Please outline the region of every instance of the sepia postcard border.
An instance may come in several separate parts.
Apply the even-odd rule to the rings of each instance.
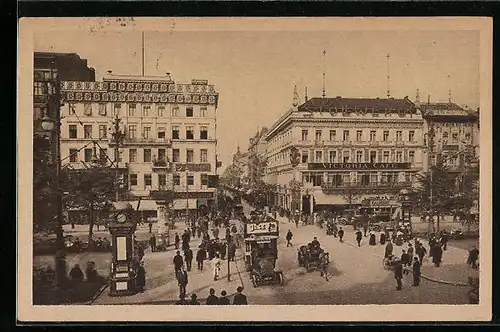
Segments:
[[[106,322],[110,321],[205,322],[269,321],[282,322],[307,322],[312,321],[335,322],[358,321],[375,322],[414,321],[490,321],[492,313],[492,98],[492,19],[484,17],[438,17],[372,18],[360,17],[338,18],[333,17],[263,18],[135,18],[133,24],[122,26],[116,23],[115,18],[22,18],[19,22],[18,53],[18,111],[17,180],[18,186],[17,209],[17,319],[26,322]],[[480,204],[481,217],[480,228],[480,303],[476,305],[438,305],[416,304],[374,305],[298,305],[290,306],[280,305],[272,306],[262,305],[211,307],[169,306],[167,311],[164,306],[134,305],[106,306],[32,306],[32,163],[33,108],[32,104],[34,31],[59,30],[83,30],[124,31],[141,30],[170,31],[174,26],[176,31],[293,31],[416,30],[474,30],[480,32]]]

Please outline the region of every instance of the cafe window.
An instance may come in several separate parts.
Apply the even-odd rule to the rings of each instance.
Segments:
[[[319,163],[323,162],[323,156],[322,151],[315,151],[315,162],[317,163]]]
[[[358,182],[363,186],[368,186],[370,183],[370,175],[366,173],[358,173]]]
[[[344,186],[352,184],[351,183],[351,177],[349,173],[346,173],[342,174],[342,183]]]
[[[329,162],[331,163],[335,163],[336,161],[336,156],[337,152],[335,151],[329,151]]]
[[[384,151],[383,154],[383,161],[384,163],[388,163],[389,161],[389,151]]]
[[[78,149],[71,149],[69,150],[70,156],[70,162],[73,163],[78,162]]]
[[[187,107],[186,110],[186,117],[193,117],[193,107]]]
[[[343,151],[343,162],[345,163],[349,163],[350,157],[350,152],[348,151]]]
[[[149,117],[150,115],[151,106],[149,105],[143,105],[143,111],[142,113],[143,117]]]
[[[408,154],[408,160],[410,163],[414,163],[415,155],[415,151],[409,151]]]
[[[343,133],[343,141],[349,141],[349,130],[344,130]]]
[[[409,132],[409,142],[413,142],[415,137],[415,131],[411,130]]]
[[[173,149],[172,150],[172,162],[179,162],[180,160],[180,150],[177,148]]]
[[[192,175],[187,175],[187,185],[194,185],[194,176]]]
[[[77,138],[77,125],[69,125],[69,138]]]
[[[90,162],[92,158],[93,150],[92,148],[88,148],[84,150],[84,161],[86,162]]]
[[[133,148],[135,149],[129,149],[129,162],[133,163],[136,162],[137,162],[137,149]]]
[[[130,184],[130,186],[136,186],[137,184],[137,174],[130,174],[129,178]]]
[[[159,186],[165,186],[166,184],[166,174],[158,174],[158,178]]]
[[[357,130],[356,133],[356,139],[357,141],[361,141],[362,139],[362,132],[361,130]]]
[[[194,151],[191,149],[187,149],[186,152],[186,162],[189,163],[193,163],[194,161]]]
[[[84,138],[88,139],[92,138],[92,125],[84,125]]]
[[[398,131],[400,130],[396,131],[396,141],[398,142],[402,141],[402,131]]]
[[[301,135],[302,141],[307,141],[308,139],[308,131],[307,129],[303,129],[302,132],[302,137]]]
[[[371,130],[370,133],[370,141],[372,142],[376,140],[376,132],[375,130]]]
[[[208,186],[208,174],[202,174],[200,175],[201,181],[201,185],[204,186]]]
[[[166,135],[166,131],[164,127],[158,127],[157,131],[157,135],[158,139],[165,139]]]
[[[317,142],[321,141],[322,137],[322,131],[320,130],[316,130],[315,135],[315,141]]]
[[[84,115],[89,116],[93,115],[92,114],[92,104],[90,103],[84,103]]]
[[[206,126],[201,126],[200,129],[200,139],[208,139],[208,127]]]
[[[370,183],[373,184],[377,184],[378,182],[378,174],[376,173],[371,173],[370,176]]]
[[[186,139],[194,139],[194,127],[192,126],[187,126],[186,129]]]
[[[180,138],[179,131],[179,126],[175,126],[177,125],[173,126],[172,127],[172,139],[178,139]]]
[[[152,184],[152,175],[150,174],[144,174],[144,182],[145,186],[151,186]]]
[[[301,158],[302,163],[308,163],[308,159],[309,153],[307,150],[303,150],[302,153],[302,160]]]
[[[341,174],[334,174],[334,175],[330,177],[331,183],[334,186],[341,186],[343,183],[343,178]]]
[[[363,152],[361,151],[357,151],[356,154],[356,162],[361,163],[359,162],[363,162],[362,157],[363,159]]]
[[[200,152],[200,163],[207,163],[208,161],[208,150],[206,149],[201,149]]]
[[[397,151],[396,154],[396,162],[399,163],[403,162],[402,157],[402,151]]]
[[[134,139],[136,136],[137,126],[132,124],[128,126],[128,137],[132,139]]]
[[[384,142],[388,141],[389,135],[389,131],[385,130],[383,132],[383,140]]]
[[[107,136],[107,125],[99,125],[99,139],[105,139]]]
[[[336,141],[336,130],[331,130],[329,131],[330,141]]]
[[[174,174],[173,177],[173,184],[178,186],[179,184],[180,186],[180,175],[178,174]]]
[[[144,149],[143,152],[143,162],[151,162],[151,149]]]
[[[159,117],[163,117],[164,115],[165,110],[165,106],[163,105],[158,105],[157,108],[157,116]]]
[[[377,152],[375,151],[370,151],[370,158],[369,162],[371,163],[375,163],[377,160]]]
[[[136,114],[136,104],[132,103],[128,105],[128,116],[130,117],[134,117]]]

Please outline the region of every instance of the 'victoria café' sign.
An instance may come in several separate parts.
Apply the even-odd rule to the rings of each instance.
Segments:
[[[308,170],[378,170],[401,169],[406,169],[410,168],[411,164],[409,163],[308,163]]]

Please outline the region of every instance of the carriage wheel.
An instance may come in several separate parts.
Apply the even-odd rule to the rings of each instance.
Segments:
[[[278,281],[279,285],[283,285],[284,283],[283,273],[279,272],[277,273]]]

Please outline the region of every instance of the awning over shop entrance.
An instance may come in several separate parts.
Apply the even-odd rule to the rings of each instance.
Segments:
[[[157,211],[157,208],[158,206],[154,200],[141,200],[139,206],[139,211]],[[131,205],[137,207],[138,201],[134,204]]]
[[[344,198],[339,195],[327,195],[322,192],[316,192],[314,193],[315,205],[344,205],[349,203],[344,199]],[[351,202],[354,204],[357,202]]]
[[[187,203],[188,209],[197,209],[197,199],[175,199],[173,202],[172,209],[175,210],[181,210],[186,209],[186,205]]]

